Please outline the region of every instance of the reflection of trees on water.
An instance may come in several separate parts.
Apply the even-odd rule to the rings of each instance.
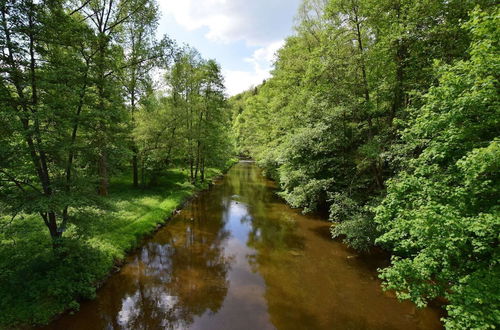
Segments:
[[[116,289],[125,292],[117,313],[113,313],[114,318],[108,322],[108,328],[137,329],[180,329],[188,327],[196,316],[201,316],[206,312],[215,313],[220,309],[228,290],[227,274],[230,260],[224,255],[223,242],[229,234],[224,228],[223,218],[214,214],[214,204],[203,197],[197,200],[174,221],[157,233],[154,240],[145,245],[129,267],[133,267],[133,276],[128,277],[129,282]]]
[[[248,214],[240,219],[242,223],[248,224],[249,228],[247,245],[259,252],[248,256],[249,262],[257,272],[257,263],[265,261],[271,251],[275,254],[278,253],[289,253],[290,250],[302,250],[304,246],[303,238],[297,235],[296,224],[293,212],[282,203],[276,196],[268,181],[264,179],[258,167],[251,163],[243,163],[233,169],[226,181],[232,195],[240,197],[241,201],[247,205]]]
[[[254,217],[250,219],[246,218],[243,220],[251,223],[252,228],[249,234],[247,245],[261,252],[262,249],[274,250],[276,253],[279,250],[302,250],[304,246],[303,238],[296,234],[296,223],[291,219],[275,219]]]
[[[249,200],[248,215],[242,218],[240,222],[248,224],[249,230],[246,244],[257,252],[246,257],[253,271],[261,276],[265,283],[265,298],[271,323],[278,328],[294,328],[298,325],[304,328],[316,329],[321,327],[314,313],[301,307],[305,304],[300,299],[307,299],[308,295],[301,290],[303,283],[295,280],[302,278],[302,272],[297,270],[297,256],[301,256],[305,247],[304,237],[298,233],[297,214],[283,203],[274,193],[261,175],[257,167],[252,166],[243,170],[238,178],[234,178],[234,182],[239,182],[239,194]],[[251,188],[247,189],[245,183],[250,182]]]
[[[243,196],[244,201],[249,200],[248,215],[240,220],[251,225],[251,229],[248,239],[248,245],[255,249],[303,249],[303,239],[296,235],[296,223],[293,217],[293,213],[276,197],[272,189],[270,189],[269,182],[264,179],[257,166],[250,163],[242,165],[237,171],[233,172],[229,182],[234,188],[236,194]]]
[[[232,169],[229,176],[227,176],[224,184],[225,194],[227,196],[238,196],[240,200],[252,209],[260,210],[264,209],[264,205],[274,199],[273,193],[269,186],[266,185],[266,181],[264,180],[258,167],[251,163],[242,163]],[[254,213],[251,209],[249,213]]]
[[[121,299],[106,299],[105,303],[118,304],[118,306],[104,306],[107,328],[122,329],[181,329],[189,327],[197,317],[207,313],[216,313],[221,307],[227,294],[229,284],[227,278],[231,260],[224,250],[224,244],[231,233],[224,227],[233,215],[230,211],[235,202],[243,204],[246,215],[242,214],[241,223],[247,223],[249,228],[247,244],[259,253],[247,256],[254,270],[269,257],[269,251],[279,253],[303,247],[302,239],[296,235],[296,224],[292,217],[280,208],[281,203],[277,200],[268,184],[262,177],[258,168],[251,164],[243,164],[232,169],[230,174],[220,187],[198,197],[170,223],[155,235],[154,239],[146,244],[135,256],[135,260],[127,266],[130,270],[130,276],[123,275],[111,295]]]

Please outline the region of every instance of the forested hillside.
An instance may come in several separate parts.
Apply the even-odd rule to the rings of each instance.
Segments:
[[[212,60],[204,60],[197,51],[186,46],[180,47],[168,37],[157,39],[158,7],[154,0],[24,1],[0,1],[0,309],[0,327],[31,323],[46,323],[52,317],[68,308],[78,309],[78,300],[94,296],[96,287],[119,260],[158,224],[163,222],[183,200],[225,168],[233,151],[228,138],[230,122],[220,65]]]
[[[278,51],[272,77],[258,86],[230,99],[233,115],[233,130],[240,153],[254,158],[270,177],[279,182],[282,197],[292,206],[303,208],[304,212],[328,210],[332,223],[331,236],[341,238],[354,249],[369,251],[374,245],[392,252],[391,265],[380,272],[385,288],[395,290],[399,298],[412,300],[421,307],[438,298],[446,302],[447,317],[444,324],[451,329],[493,329],[500,323],[499,206],[500,123],[499,90],[500,54],[500,10],[494,1],[305,0],[301,5],[296,24],[296,33],[286,39],[284,47]]]

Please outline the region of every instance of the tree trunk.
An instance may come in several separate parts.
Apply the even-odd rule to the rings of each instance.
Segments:
[[[108,196],[108,188],[109,184],[108,175],[107,160],[106,153],[102,152],[100,156],[98,164],[99,178],[99,187],[98,192],[100,196]]]
[[[394,60],[396,65],[396,69],[395,84],[393,94],[393,100],[388,118],[388,125],[392,126],[393,121],[403,104],[404,92],[404,76],[405,64],[404,62],[407,56],[407,48],[404,40],[400,38],[396,42],[396,50],[394,56]],[[400,20],[401,12],[400,4],[398,3],[395,9],[397,14],[398,21]]]
[[[194,162],[192,157],[190,157],[190,162],[189,160],[190,166],[190,178],[191,182],[194,182],[194,170],[193,166],[195,164],[193,164]]]
[[[141,185],[144,186],[145,186],[145,170],[144,157],[142,157],[141,166]]]
[[[388,117],[388,124],[392,127],[392,123],[398,112],[401,108],[403,104],[403,99],[404,93],[403,88],[404,72],[404,68],[403,61],[405,54],[405,50],[403,45],[399,44],[398,47],[395,58],[396,66],[396,79],[393,94],[393,101],[391,107],[390,113]]]
[[[199,168],[200,166],[200,143],[198,140],[197,145],[196,157],[195,172],[194,179],[197,180]]]
[[[202,157],[201,166],[201,170],[200,168],[201,174],[201,181],[204,182],[205,180],[205,161],[204,157]]]
[[[137,149],[135,146],[133,149],[134,154],[132,158],[132,162],[133,178],[133,185],[134,187],[138,187],[139,183],[138,172],[138,164]]]
[[[105,138],[107,127],[105,119],[101,118],[99,125],[99,132],[96,133],[102,136],[98,138],[100,153],[98,163],[98,169],[99,183],[98,194],[101,196],[108,196],[108,166],[105,148],[107,143]],[[105,53],[107,41],[103,30],[101,26],[99,29],[100,33],[98,43],[98,50],[97,67],[98,71],[97,88],[99,104],[98,102],[98,108],[103,115],[106,111],[105,100],[106,99],[105,90]]]
[[[57,227],[56,214],[53,212],[49,212],[47,213],[40,213],[40,214],[48,229],[51,237],[53,250],[55,253],[61,245],[62,231]]]

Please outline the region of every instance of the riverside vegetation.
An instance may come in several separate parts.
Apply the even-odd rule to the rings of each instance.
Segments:
[[[392,252],[391,265],[380,272],[384,287],[395,291],[399,298],[411,300],[421,307],[438,298],[446,300],[445,327],[452,329],[492,329],[500,324],[499,187],[500,143],[499,71],[500,9],[494,1],[305,0],[300,6],[295,32],[278,52],[272,78],[230,100],[235,118],[233,128],[240,152],[250,154],[282,188],[281,196],[290,204],[307,212],[322,209],[329,212],[333,237],[339,237],[355,249],[367,251],[375,245]]]
[[[392,253],[390,266],[379,271],[384,287],[422,307],[436,299],[443,300],[447,313],[443,322],[449,329],[493,329],[500,323],[499,206],[499,135],[500,9],[493,0],[303,0],[297,16],[296,32],[277,53],[273,77],[254,88],[227,100],[220,66],[187,46],[180,46],[167,36],[157,39],[158,9],[155,0],[114,0],[67,1],[2,0],[0,6],[0,328],[46,323],[65,310],[77,310],[80,300],[94,297],[96,287],[120,260],[192,193],[201,188],[232,163],[235,153],[252,157],[281,188],[280,195],[292,206],[308,212],[327,211],[333,223],[331,233],[355,249],[367,252],[375,245]]]
[[[178,46],[166,36],[158,41],[155,36],[158,19],[158,5],[152,0],[94,1],[25,1],[0,1],[0,216],[0,327],[46,323],[54,316],[69,308],[78,310],[78,300],[95,296],[95,287],[124,255],[168,216],[186,197],[202,187],[229,165],[233,153],[229,137],[230,117],[227,109],[221,70],[216,61],[203,59],[193,48]],[[170,93],[162,92],[158,84],[166,86]]]

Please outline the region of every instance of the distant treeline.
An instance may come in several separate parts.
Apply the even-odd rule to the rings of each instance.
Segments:
[[[386,288],[396,290],[399,298],[412,300],[420,307],[442,296],[448,303],[445,324],[450,329],[492,329],[500,323],[500,267],[499,263],[500,203],[500,140],[499,71],[500,10],[495,1],[357,0],[304,0],[299,10],[295,32],[278,52],[272,78],[252,89],[231,98],[234,119],[233,128],[240,153],[251,155],[281,187],[281,194],[292,206],[303,208],[305,212],[323,209],[329,210],[333,237],[342,237],[353,249],[368,250],[375,244],[393,253],[391,265],[379,273]]]

